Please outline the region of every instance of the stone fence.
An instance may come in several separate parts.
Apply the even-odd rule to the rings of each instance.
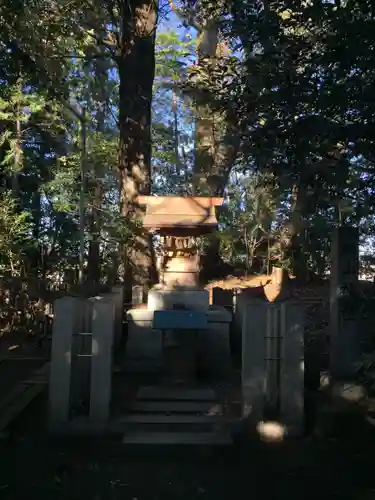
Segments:
[[[242,384],[243,416],[251,424],[257,425],[261,422],[269,420],[279,422],[285,427],[286,433],[290,436],[301,436],[304,432],[304,309],[299,303],[289,301],[271,304],[259,300],[249,299],[243,304],[242,317]]]
[[[90,421],[100,425],[108,420],[111,395],[111,385],[114,352],[121,340],[123,307],[123,290],[121,286],[115,286],[110,293],[86,299],[79,297],[65,297],[55,300],[52,342],[51,365],[49,389],[49,421],[51,430],[55,431],[67,424],[74,412],[85,407],[89,414]]]

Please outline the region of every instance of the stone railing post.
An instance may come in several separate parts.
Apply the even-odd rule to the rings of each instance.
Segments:
[[[267,316],[267,304],[260,301],[248,302],[244,308],[242,334],[242,416],[250,421],[250,423],[255,425],[263,419],[264,403],[266,391],[266,363],[265,336]]]
[[[49,388],[49,421],[51,428],[57,427],[68,422],[70,409],[70,393],[72,366],[72,353],[73,337],[80,330],[82,322],[82,312],[83,302],[80,298],[72,297],[63,297],[55,301],[54,308],[54,316],[52,342],[51,362]]]
[[[269,419],[277,421],[285,427],[287,435],[294,436],[302,435],[304,431],[304,313],[302,305],[289,301],[271,304],[264,301],[252,299],[243,305],[242,352],[242,377],[243,417],[247,419],[251,425],[256,426],[259,422]]]
[[[286,427],[289,436],[299,436],[303,435],[305,426],[304,423],[304,311],[301,305],[291,302],[284,302],[280,308],[281,323],[280,376],[280,417],[282,422]]]
[[[97,425],[104,424],[108,420],[110,412],[112,381],[112,369],[113,349],[115,322],[115,308],[113,299],[109,298],[100,298],[93,302],[92,350],[91,367],[90,413],[90,421]]]

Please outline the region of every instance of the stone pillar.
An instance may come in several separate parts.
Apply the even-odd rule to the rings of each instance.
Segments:
[[[113,299],[108,298],[99,300],[95,300],[93,304],[92,350],[91,367],[90,415],[90,419],[97,425],[105,424],[109,417],[110,410],[112,383],[112,368],[113,348],[115,321],[115,311]]]
[[[263,416],[266,392],[266,383],[267,377],[265,356],[266,358],[265,334],[267,326],[267,303],[259,301],[249,302],[245,306],[243,312],[242,345],[242,413],[243,417],[249,420],[250,424],[256,425],[263,420]]]
[[[301,305],[291,302],[284,302],[280,308],[280,391],[280,420],[286,427],[288,436],[303,436],[305,427],[304,422],[304,311]]]
[[[357,320],[358,280],[359,258],[359,240],[358,229],[353,227],[339,227],[334,230],[332,241],[331,274],[330,279],[331,283],[330,302],[330,369],[332,380],[345,380],[350,379],[354,376],[360,353],[360,341]]]
[[[168,330],[164,332],[163,359],[163,371],[164,381],[168,384],[181,384],[190,385],[195,384],[197,372],[197,344],[198,332],[193,330]]]
[[[71,366],[73,336],[79,331],[82,321],[82,299],[73,297],[63,297],[55,301],[54,308],[54,316],[50,373],[49,390],[49,423],[52,429],[67,423],[69,418],[70,404]]]

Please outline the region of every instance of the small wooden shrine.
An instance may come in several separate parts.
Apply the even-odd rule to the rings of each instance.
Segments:
[[[200,256],[197,244],[197,237],[210,233],[217,228],[217,221],[215,209],[222,204],[224,198],[165,196],[140,196],[137,201],[141,205],[146,205],[146,212],[143,222],[144,227],[159,234],[161,238],[162,248],[162,253],[159,263],[160,282],[167,288],[175,288],[182,287],[197,288],[200,268]]]

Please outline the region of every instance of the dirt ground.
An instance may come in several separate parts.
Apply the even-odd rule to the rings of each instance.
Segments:
[[[121,438],[102,440],[64,439],[52,441],[45,435],[45,399],[36,401],[12,428],[12,439],[3,440],[0,446],[0,498],[4,500],[17,500],[24,498],[74,500],[178,500],[212,500],[241,497],[255,499],[342,499],[365,500],[375,499],[375,477],[373,473],[373,455],[375,447],[375,429],[348,427],[345,436],[328,439],[306,439],[279,445],[255,442],[223,449],[190,449],[185,447],[167,450],[160,447],[135,449],[125,448],[121,443]]]

